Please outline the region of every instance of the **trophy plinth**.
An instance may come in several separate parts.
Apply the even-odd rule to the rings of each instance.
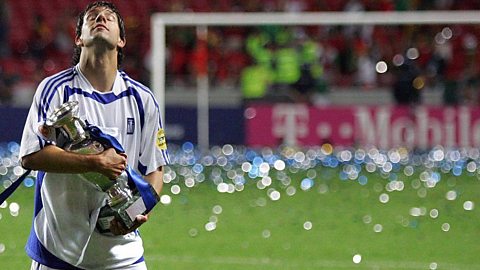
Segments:
[[[105,233],[109,232],[110,222],[115,218],[119,221],[128,229],[134,226],[137,215],[144,213],[147,210],[142,198],[141,198],[138,193],[132,193],[128,186],[126,173],[125,172],[117,179],[117,183],[106,191],[108,196],[107,203],[100,211],[97,224],[97,228],[101,233]]]

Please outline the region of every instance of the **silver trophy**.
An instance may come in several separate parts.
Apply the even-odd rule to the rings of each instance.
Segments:
[[[136,189],[132,190],[128,184],[128,177],[125,171],[116,179],[112,180],[99,173],[89,172],[81,175],[83,179],[92,184],[96,188],[106,193],[107,197],[107,204],[101,208],[97,224],[97,229],[104,234],[110,232],[110,223],[115,217],[127,229],[132,228],[135,224],[135,220],[137,215],[146,213],[146,208],[144,202]],[[98,154],[105,150],[105,146],[99,142],[92,139],[90,135],[86,130],[86,124],[77,116],[78,112],[78,102],[74,101],[70,101],[63,104],[50,115],[48,117],[44,127],[48,129],[49,139],[54,140],[57,146],[61,147],[67,151],[82,154]]]

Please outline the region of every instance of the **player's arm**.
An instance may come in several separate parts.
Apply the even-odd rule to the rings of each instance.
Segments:
[[[154,171],[145,176],[144,175],[144,179],[150,183],[158,194],[160,194],[162,190],[163,186],[163,166],[161,166]]]
[[[111,179],[115,179],[126,169],[126,156],[122,154],[117,154],[113,148],[108,149],[99,154],[85,155],[69,152],[66,151],[54,145],[48,145],[40,150],[23,157],[21,161],[23,167],[29,169],[57,173],[70,173],[74,174],[78,173],[95,172],[101,173]]]

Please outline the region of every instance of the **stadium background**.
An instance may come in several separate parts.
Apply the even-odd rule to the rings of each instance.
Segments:
[[[172,27],[167,29],[166,128],[173,164],[167,170],[165,192],[161,208],[142,232],[146,236],[147,258],[155,269],[279,269],[480,269],[477,248],[479,212],[475,207],[479,193],[477,167],[479,157],[475,130],[462,137],[462,121],[476,127],[478,114],[479,61],[478,44],[480,33],[478,25],[434,25],[371,26],[309,26],[209,27],[206,44],[197,41],[195,27]],[[38,81],[69,66],[76,15],[89,1],[36,1],[0,1],[0,176],[5,187],[21,172],[16,155],[26,113]],[[394,1],[390,0],[328,1],[299,0],[271,1],[198,0],[184,1],[118,1],[114,1],[125,19],[127,38],[125,71],[148,86],[151,80],[150,15],[157,12],[262,12],[365,11],[480,10],[479,1]],[[22,249],[31,223],[33,175],[8,203],[0,206],[0,267],[7,269],[25,268],[28,261]],[[313,119],[325,114],[333,122],[344,114],[356,116],[355,108],[362,108],[370,112],[372,122],[384,105],[393,116],[387,129],[374,125],[368,141],[357,142],[356,129],[338,127],[339,133],[351,133],[350,140],[336,142],[331,133],[324,135],[325,125],[307,127],[314,137],[301,137],[302,117]],[[207,54],[210,89],[210,147],[208,152],[197,150],[196,79]],[[395,119],[409,117],[418,107],[427,110],[426,145],[409,144],[408,126],[398,127],[401,139],[384,141],[382,133],[394,129]],[[453,128],[454,139],[436,138],[429,121],[437,123],[442,134]],[[288,127],[284,112],[292,112],[296,125]],[[274,127],[274,111],[280,112],[281,126]],[[251,125],[252,115],[259,116],[259,121]],[[448,118],[449,109],[453,110],[453,120]],[[367,143],[370,148],[354,148]],[[449,144],[445,147],[433,143]]]

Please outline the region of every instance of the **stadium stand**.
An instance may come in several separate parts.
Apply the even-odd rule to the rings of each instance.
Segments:
[[[421,86],[427,85],[434,89],[440,81],[445,89],[443,102],[454,104],[467,102],[477,104],[478,100],[476,89],[479,83],[479,71],[474,64],[480,59],[477,48],[480,35],[480,27],[457,25],[450,29],[451,37],[435,41],[446,26],[433,25],[420,27],[408,26],[363,26],[349,27],[327,26],[294,28],[284,27],[217,27],[209,30],[208,45],[210,82],[214,87],[235,89],[241,97],[242,72],[264,61],[287,67],[283,72],[293,72],[292,81],[303,95],[308,84],[317,92],[338,91],[344,88],[367,92],[382,89],[388,94],[396,79],[395,71],[381,74],[372,71],[375,63],[383,59],[390,62],[404,56],[409,48],[416,48],[418,57],[413,63],[422,77]],[[9,0],[0,2],[0,104],[11,104],[23,106],[29,103],[28,98],[39,79],[69,66],[76,19],[74,15],[90,0],[55,0],[49,1]],[[469,10],[480,9],[480,2],[472,0],[458,1],[446,1],[340,0],[336,1],[302,0],[237,1],[233,0],[145,1],[114,0],[124,17],[129,45],[126,52],[129,56],[123,67],[130,75],[149,85],[150,21],[149,14],[156,12],[291,12],[314,11],[384,11],[433,10]],[[168,67],[167,82],[171,91],[192,87],[195,83],[191,60],[195,45],[195,30],[187,27],[180,29],[171,29],[167,31],[168,53]],[[283,75],[271,77],[273,85],[281,87],[282,83],[274,80]],[[297,70],[291,71],[291,61],[297,62]],[[307,73],[301,71],[304,66],[309,68]]]

